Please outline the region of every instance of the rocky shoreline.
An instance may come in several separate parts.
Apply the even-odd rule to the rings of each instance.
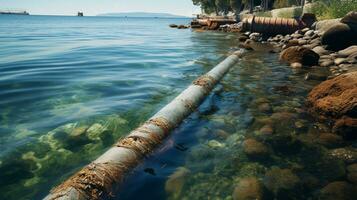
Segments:
[[[305,79],[314,79],[322,82],[311,91],[307,97],[306,103],[309,113],[317,120],[328,124],[331,132],[322,134],[316,139],[318,143],[328,147],[334,146],[336,144],[345,144],[338,148],[330,151],[330,155],[335,159],[341,160],[349,164],[346,168],[347,175],[345,179],[340,178],[340,181],[331,182],[321,189],[319,199],[352,199],[356,198],[356,162],[357,150],[356,146],[357,132],[357,31],[356,27],[357,21],[357,12],[351,12],[340,20],[335,20],[324,25],[325,22],[318,22],[311,28],[306,28],[299,30],[292,34],[284,35],[278,35],[264,39],[263,35],[259,33],[244,33],[239,39],[243,43],[242,47],[251,50],[259,50],[263,49],[274,52],[280,52],[280,60],[289,64],[293,69],[306,68],[325,68],[329,70],[330,74],[316,74],[309,72],[306,74]],[[240,181],[234,192],[235,199],[247,199],[247,192],[255,198],[261,199],[262,192],[262,188],[257,179],[248,178]],[[266,151],[266,147],[260,142],[249,139],[245,141],[245,150],[247,154],[260,155],[264,155]],[[277,169],[279,172],[268,174],[265,176],[274,176],[274,174],[285,174],[281,181],[293,187],[297,178],[292,172],[287,169]],[[220,28],[230,29],[234,29],[235,25],[228,25]],[[242,189],[241,185],[249,185],[246,189]],[[276,188],[270,188],[270,192],[276,190]],[[275,181],[279,181],[276,177],[272,177]]]
[[[288,134],[272,129],[281,126],[285,128],[291,123],[298,128],[304,126],[298,121],[294,121],[295,113],[282,112],[273,113],[270,118],[264,121],[264,126],[259,130],[257,135],[247,135],[241,142],[242,153],[252,163],[243,166],[250,166],[250,173],[244,173],[234,180],[233,192],[226,199],[240,200],[257,199],[308,199],[331,200],[352,200],[357,198],[357,76],[357,12],[350,12],[343,19],[317,22],[311,27],[298,30],[292,34],[269,36],[259,33],[244,32],[238,37],[242,48],[254,51],[263,51],[281,54],[279,58],[281,62],[286,63],[294,70],[306,70],[305,81],[313,80],[321,83],[312,89],[306,98],[306,113],[319,122],[318,132],[312,132],[305,130],[305,134]],[[199,176],[189,177],[187,168],[184,175],[180,175],[179,171],[170,176],[166,184],[167,193],[176,195],[178,200],[185,183]],[[269,164],[277,156],[287,162],[293,155],[298,157],[294,159],[294,164],[287,163],[283,166],[276,167]],[[221,25],[218,31],[233,32],[239,32],[239,24]],[[258,110],[270,113],[269,103],[260,102]],[[225,148],[224,144],[217,142],[215,148]],[[270,120],[280,121],[280,125],[271,125]],[[315,69],[323,69],[324,73],[316,73]],[[174,189],[179,185],[180,191]],[[219,178],[218,182],[225,182]],[[279,90],[288,90],[283,87]]]

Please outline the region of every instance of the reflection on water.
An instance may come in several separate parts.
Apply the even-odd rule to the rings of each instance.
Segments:
[[[186,24],[188,19],[135,19],[88,17],[81,18],[73,17],[25,16],[0,16],[0,136],[0,199],[40,199],[54,186],[94,159],[112,145],[118,138],[122,137],[148,118],[185,88],[197,76],[207,71],[225,57],[229,51],[234,51],[236,36],[216,33],[196,33],[189,30],[175,30],[168,28],[169,23]]]

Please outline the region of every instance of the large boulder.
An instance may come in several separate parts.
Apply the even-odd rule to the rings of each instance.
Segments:
[[[327,45],[327,49],[336,51],[344,49],[352,45],[353,45],[357,44],[357,36],[356,38],[357,33],[351,29],[349,25],[343,23],[339,23],[332,26],[322,35],[321,42],[323,45]]]
[[[357,13],[356,11],[352,11],[350,12],[345,16],[341,19],[341,22],[349,25],[350,28],[356,32],[357,30]]]
[[[318,65],[319,57],[319,55],[313,51],[307,48],[298,46],[294,46],[290,47],[281,52],[280,56],[280,60],[283,61],[290,63],[290,64],[295,63],[300,63],[303,65],[309,66]]]
[[[261,200],[263,199],[264,189],[263,191],[263,186],[257,178],[253,177],[249,177],[241,180],[239,182],[235,188],[233,194],[233,200],[250,200],[254,199]]]
[[[356,139],[357,137],[357,72],[351,72],[346,74],[338,76],[332,79],[323,82],[319,85],[314,88],[309,94],[307,100],[307,104],[309,108],[309,112],[314,116],[320,120],[328,122],[332,122],[334,132],[341,134],[345,139]]]
[[[324,32],[328,30],[330,27],[340,23],[340,18],[336,19],[332,19],[322,20],[314,23],[313,26],[314,29],[320,32]]]

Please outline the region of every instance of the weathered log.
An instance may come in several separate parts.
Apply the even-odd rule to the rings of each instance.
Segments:
[[[169,134],[171,130],[178,126],[182,121],[194,111],[215,86],[238,60],[243,52],[237,51],[228,57],[206,74],[197,79],[185,90],[172,101],[158,112],[141,126],[133,131],[127,136],[120,140],[111,148],[101,156],[57,187],[51,190],[50,194],[44,198],[47,200],[100,199],[111,198],[112,192],[116,191],[128,173],[139,164],[144,157],[149,155]]]

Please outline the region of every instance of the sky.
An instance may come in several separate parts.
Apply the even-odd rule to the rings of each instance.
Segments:
[[[186,16],[191,16],[194,14],[200,13],[200,9],[192,4],[192,0],[0,0],[0,10],[8,9],[15,10],[25,10],[31,14],[50,15],[72,15],[77,14],[78,11],[84,12],[85,16],[94,15],[105,13],[120,12],[149,12],[168,13]]]

